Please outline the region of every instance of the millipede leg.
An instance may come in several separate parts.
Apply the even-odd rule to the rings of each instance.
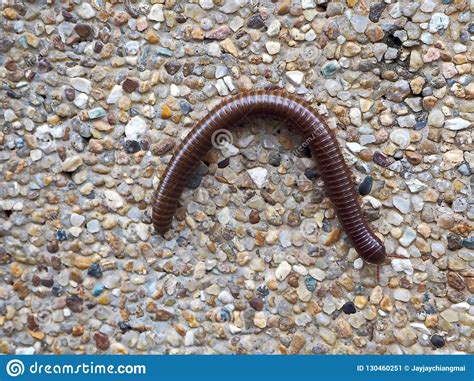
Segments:
[[[402,259],[409,259],[409,257],[402,256],[394,254],[389,254],[391,255],[386,255],[387,258]]]

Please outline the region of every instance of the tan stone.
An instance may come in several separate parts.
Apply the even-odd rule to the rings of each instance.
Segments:
[[[236,47],[230,38],[226,38],[226,39],[220,42],[220,46],[224,49],[224,51],[229,53],[233,55],[234,57],[238,57],[239,55],[239,53]]]
[[[357,55],[361,52],[361,46],[353,42],[349,41],[344,44],[341,51],[344,56],[347,57],[353,57]]]
[[[81,270],[83,270],[88,269],[92,261],[92,257],[83,257],[85,256],[76,255],[74,258],[73,263],[75,267]]]

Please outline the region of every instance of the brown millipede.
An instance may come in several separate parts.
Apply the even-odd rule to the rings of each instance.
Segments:
[[[358,197],[351,177],[351,173],[345,162],[334,134],[310,104],[303,100],[282,90],[259,90],[242,93],[227,98],[194,126],[176,150],[163,174],[159,185],[153,196],[153,207],[152,220],[157,232],[163,234],[171,228],[172,219],[177,207],[179,197],[183,190],[188,175],[212,147],[213,134],[219,130],[225,131],[247,115],[270,115],[287,122],[300,131],[305,138],[313,154],[327,193],[333,204],[340,222],[358,254],[367,262],[377,264],[384,262],[386,256],[385,249],[381,241],[373,232],[365,219],[358,201]]]

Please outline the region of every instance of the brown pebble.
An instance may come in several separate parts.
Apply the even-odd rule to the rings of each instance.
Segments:
[[[261,231],[257,231],[255,237],[255,244],[258,246],[263,246],[265,243],[265,239],[266,233]]]
[[[263,197],[266,202],[273,206],[274,205],[276,205],[276,202],[268,192],[264,190],[263,189],[260,193],[262,197]]]
[[[370,152],[371,151],[366,149],[366,150],[361,151],[359,154],[359,158],[365,162],[368,162],[372,160],[372,155],[374,155]]]
[[[289,275],[287,283],[292,287],[297,288],[299,284],[299,278],[297,274],[295,273],[293,273]]]
[[[438,100],[436,97],[432,96],[426,96],[428,97],[424,97],[422,102],[423,106],[423,108],[427,111],[431,111],[434,107],[436,104]]]
[[[468,290],[470,293],[474,293],[474,278],[472,277],[467,277],[465,282]]]
[[[173,314],[165,310],[161,309],[159,311],[158,309],[155,315],[157,321],[168,321],[173,315]]]
[[[83,279],[80,271],[75,269],[72,269],[70,275],[70,279],[77,283],[82,283]]]
[[[251,224],[255,224],[259,222],[260,220],[260,216],[258,211],[256,210],[252,210],[249,215],[249,221]]]
[[[73,101],[75,98],[75,90],[72,88],[69,88],[65,89],[65,96],[68,101]]]
[[[287,217],[287,224],[292,227],[295,227],[300,225],[301,223],[301,217],[299,212],[292,210],[294,211],[290,211]]]
[[[83,299],[75,295],[74,295],[66,298],[66,306],[73,312],[82,312],[83,308]]]
[[[447,278],[449,286],[457,290],[463,290],[465,287],[465,283],[462,277],[458,274],[450,271],[449,273],[448,271],[448,276]]]
[[[72,336],[79,337],[77,336],[82,336],[84,332],[84,328],[83,325],[75,325],[72,329],[72,333],[71,331]]]
[[[173,75],[177,73],[180,69],[181,68],[181,64],[177,61],[170,61],[166,63],[165,63],[164,67],[168,74]]]
[[[257,311],[261,311],[263,308],[264,304],[261,298],[255,297],[249,301],[249,305],[255,310]]]
[[[324,243],[325,246],[329,246],[332,245],[338,241],[341,235],[342,231],[341,229],[337,228],[335,228],[329,233]]]
[[[115,14],[113,18],[114,23],[116,26],[120,26],[123,25],[128,22],[129,18],[129,16],[126,12],[122,11],[120,11]]]
[[[290,10],[291,0],[282,0],[278,3],[277,8],[277,14],[279,15],[283,15],[288,14]]]
[[[423,157],[420,153],[413,151],[406,151],[405,154],[407,158],[408,161],[413,165],[418,165],[422,162],[423,158]]]
[[[102,51],[103,47],[104,46],[102,42],[98,41],[96,41],[94,45],[94,48],[93,49],[95,53],[100,53]]]
[[[61,146],[57,148],[57,152],[59,157],[62,161],[65,161],[67,157],[66,150],[66,148],[62,146]]]
[[[60,270],[62,266],[61,264],[61,260],[60,258],[56,256],[52,256],[51,259],[51,265],[54,270]]]
[[[194,70],[195,64],[191,62],[185,62],[183,66],[183,75],[186,77],[192,74],[193,70]]]
[[[59,248],[59,245],[57,240],[55,239],[53,240],[47,244],[47,249],[49,253],[54,253],[58,252]]]
[[[11,71],[15,71],[17,69],[17,65],[14,60],[9,59],[5,62],[4,66],[7,70]]]
[[[79,23],[75,25],[74,29],[75,31],[80,37],[85,39],[86,38],[90,36],[92,32],[92,28],[90,25],[81,23]]]
[[[385,155],[378,151],[375,151],[372,158],[373,162],[383,167],[387,167],[390,166],[391,162]]]
[[[38,275],[34,274],[32,278],[32,282],[33,286],[38,287],[41,283],[41,279]]]
[[[150,149],[153,155],[157,156],[161,156],[165,154],[174,148],[176,143],[174,139],[170,138],[165,138],[156,143],[151,145]]]
[[[186,217],[186,208],[182,207],[180,208],[178,208],[175,214],[176,219],[179,221],[184,221]]]
[[[96,332],[93,337],[94,340],[96,345],[97,349],[102,350],[106,350],[109,348],[110,344],[109,338],[104,333],[100,332]]]
[[[13,285],[13,289],[18,295],[19,299],[24,300],[29,294],[29,289],[27,285],[22,281],[21,280],[17,280]]]
[[[122,87],[125,92],[130,93],[134,92],[138,87],[139,85],[138,81],[134,79],[130,78],[126,78],[122,83]]]
[[[299,353],[304,346],[306,342],[306,340],[303,334],[299,332],[296,332],[290,345],[289,349],[290,353],[295,354]]]
[[[183,14],[179,13],[176,16],[176,22],[181,24],[186,22],[187,20],[187,19]]]
[[[434,328],[437,326],[438,322],[438,316],[436,315],[428,315],[426,318],[425,322],[425,326],[428,328]]]
[[[37,331],[39,330],[39,326],[36,317],[32,314],[28,314],[27,317],[27,325],[29,330],[33,331]]]

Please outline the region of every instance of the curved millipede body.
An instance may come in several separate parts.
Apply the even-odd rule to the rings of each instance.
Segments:
[[[191,132],[187,135],[176,150],[169,163],[153,196],[153,209],[152,220],[157,231],[163,235],[171,227],[172,219],[177,207],[179,197],[182,192],[189,174],[212,147],[215,131],[230,128],[249,115],[267,115],[285,121],[300,132],[304,137],[314,156],[328,195],[333,203],[342,226],[359,255],[368,262],[376,264],[382,263],[386,257],[384,245],[375,235],[364,218],[351,177],[351,173],[345,162],[334,134],[314,109],[305,101],[282,90],[259,90],[239,94],[226,99],[195,125]]]

